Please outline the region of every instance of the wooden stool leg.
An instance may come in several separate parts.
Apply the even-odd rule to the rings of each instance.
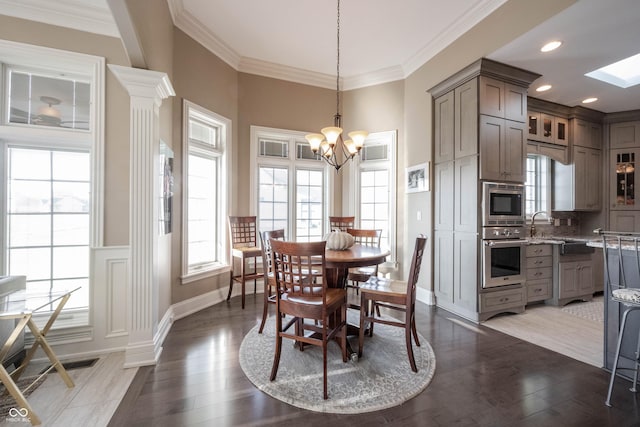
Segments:
[[[234,282],[234,269],[233,271],[234,263],[234,257],[231,257],[231,268],[230,272],[229,291],[226,300],[229,301],[231,297],[232,293],[233,286]]]

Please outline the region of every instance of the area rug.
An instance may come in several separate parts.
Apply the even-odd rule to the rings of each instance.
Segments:
[[[259,326],[254,327],[245,337],[240,348],[240,364],[247,378],[259,389],[271,396],[296,407],[318,412],[349,414],[377,411],[399,405],[425,390],[433,377],[436,364],[434,352],[425,338],[419,334],[421,347],[413,346],[418,372],[414,373],[410,368],[404,338],[404,329],[380,324],[375,325],[374,337],[366,337],[363,357],[356,361],[343,362],[339,346],[335,343],[329,343],[327,360],[328,378],[328,400],[323,399],[322,351],[320,347],[309,346],[302,352],[293,347],[293,340],[283,339],[282,353],[277,376],[273,382],[269,381],[275,350],[275,320],[273,316],[268,319],[262,335],[258,333]],[[357,337],[349,337],[352,347],[357,352]]]
[[[582,302],[570,303],[562,308],[563,312],[589,320],[597,322],[604,323],[604,305],[602,297],[589,302]]]
[[[40,376],[33,376],[20,378],[16,384],[22,392],[24,397],[26,398],[46,380],[47,376],[45,374]],[[2,383],[0,383],[0,417],[7,415],[12,408],[16,408],[19,406],[13,397],[11,396]]]

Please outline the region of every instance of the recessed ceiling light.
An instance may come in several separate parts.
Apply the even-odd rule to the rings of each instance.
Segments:
[[[551,89],[552,86],[548,84],[547,84],[539,86],[536,90],[538,92],[543,92],[548,90]]]
[[[623,88],[627,88],[635,85],[640,84],[640,53],[606,66],[594,71],[590,72],[585,75],[617,86]]]
[[[542,53],[543,52],[549,52],[554,50],[558,48],[562,43],[563,42],[559,41],[555,40],[557,41],[552,41],[546,44],[540,49]]]
[[[582,103],[586,104],[591,103],[592,103],[598,100],[599,99],[595,97],[591,97],[583,100]]]

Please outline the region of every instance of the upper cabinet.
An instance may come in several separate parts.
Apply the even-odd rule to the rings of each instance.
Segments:
[[[498,80],[481,75],[479,92],[480,94],[480,114],[526,123],[527,115],[527,88],[511,84],[504,81]]]
[[[439,97],[434,100],[434,161],[436,164],[447,161],[453,160],[454,142],[454,94],[453,91]]]
[[[569,124],[568,119],[536,111],[529,111],[527,117],[528,130],[527,139],[534,141],[542,142],[564,146],[568,146],[569,136]]]
[[[525,170],[526,150],[525,127],[524,123],[482,115],[480,115],[480,178],[484,180],[518,182],[525,183]]]
[[[579,146],[588,148],[601,149],[602,145],[602,125],[594,122],[588,121],[578,118],[572,118],[570,121],[570,138],[574,146]]]
[[[619,148],[640,147],[640,121],[633,121],[631,122],[626,122],[612,123],[610,126],[610,148],[615,149]]]

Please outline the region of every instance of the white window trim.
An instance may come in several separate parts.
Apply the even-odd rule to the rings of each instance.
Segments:
[[[181,283],[186,284],[217,275],[229,271],[229,244],[226,237],[226,220],[229,203],[229,196],[232,183],[229,173],[231,162],[232,121],[229,119],[185,99],[183,103],[182,138],[182,176],[186,177],[188,173],[189,143],[188,125],[191,109],[211,118],[220,123],[224,130],[220,135],[220,149],[223,154],[218,178],[224,177],[225,185],[219,186],[220,193],[218,211],[218,226],[221,237],[217,243],[220,255],[220,262],[216,263],[201,271],[188,273],[188,221],[184,220],[188,217],[188,192],[186,180],[183,184],[182,199],[182,250],[181,273]]]
[[[547,172],[544,177],[541,176],[539,180],[536,184],[536,189],[543,179],[545,186],[547,189],[547,193],[545,199],[545,206],[540,206],[540,210],[544,211],[548,214],[542,217],[538,216],[536,219],[536,223],[548,223],[548,217],[551,212],[551,201],[553,196],[552,191],[551,174],[552,167],[550,158],[546,156],[535,154],[536,157],[538,157],[537,162],[546,162],[546,166]],[[526,220],[530,222],[531,220],[531,214],[525,212]]]
[[[396,158],[397,146],[397,130],[370,133],[368,136],[364,145],[371,144],[382,143],[390,145],[389,156],[388,160],[362,162],[360,155],[356,156],[353,163],[349,168],[349,182],[354,184],[352,185],[347,184],[347,197],[342,200],[349,200],[348,212],[354,212],[356,224],[360,224],[360,175],[359,171],[374,168],[381,164],[391,164],[390,183],[389,181],[391,211],[389,214],[389,243],[391,254],[388,261],[396,262],[397,232],[397,173],[398,175]]]
[[[296,152],[295,141],[305,140],[304,136],[311,132],[304,132],[251,125],[250,130],[250,215],[257,215],[258,195],[258,177],[257,173],[259,165],[280,166],[286,166],[290,170],[288,186],[291,190],[296,188],[296,170],[301,166],[307,166],[314,169],[323,169],[325,178],[324,186],[326,190],[325,195],[323,217],[327,219],[322,226],[328,225],[328,214],[333,211],[332,198],[328,195],[333,192],[334,184],[334,169],[324,161],[295,160]],[[272,158],[264,159],[259,156],[259,142],[260,138],[282,139],[283,137],[289,140],[289,150],[287,158]],[[287,236],[293,236],[295,221],[291,220],[295,217],[296,203],[289,203],[289,229],[285,231]],[[328,231],[323,230],[323,235]]]
[[[13,142],[26,146],[41,147],[55,141],[63,141],[66,146],[89,149],[91,157],[91,202],[89,248],[98,248],[103,246],[104,238],[104,162],[105,114],[104,110],[105,88],[105,59],[102,57],[4,40],[0,40],[0,65],[2,69],[0,74],[3,84],[0,90],[0,142],[4,143],[4,149],[0,151],[0,162],[7,171],[6,147]],[[89,131],[83,131],[37,126],[16,126],[8,124],[8,117],[5,79],[6,65],[23,68],[30,68],[54,72],[80,74],[90,76],[89,81],[91,85],[90,102],[90,117],[91,127]],[[63,312],[55,325],[55,329],[75,327],[81,324],[81,329],[87,328],[95,308],[93,304],[94,284],[92,257],[90,257],[89,276],[89,310],[72,310]],[[1,211],[6,212],[4,184],[0,189]],[[6,215],[1,215],[0,226],[6,231]],[[33,319],[38,323],[42,322],[40,318],[50,316],[35,314]],[[4,256],[0,262],[3,272],[6,267]]]

